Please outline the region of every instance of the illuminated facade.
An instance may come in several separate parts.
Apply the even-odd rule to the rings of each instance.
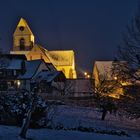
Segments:
[[[26,21],[22,18],[21,18],[19,22],[13,35],[13,47],[11,52],[9,53],[14,54],[25,54],[27,58],[27,60],[31,60],[42,59],[46,62],[48,63],[52,63],[58,71],[62,71],[65,74],[66,78],[71,79],[76,79],[77,77],[75,67],[75,55],[73,50],[61,50],[50,51],[41,46],[42,45],[35,44],[35,38],[33,34]]]
[[[118,78],[114,76],[113,78],[112,71],[112,65],[113,61],[95,61],[94,67],[93,70],[93,77],[95,80],[95,89],[96,89],[100,87],[104,89],[108,86],[113,84],[115,85],[114,86],[113,90],[109,90],[111,91],[107,94],[110,96],[115,98],[119,98],[121,94],[122,95],[123,93],[123,86],[122,82],[120,86],[117,85],[117,83],[116,81],[116,84],[114,84],[116,79]]]

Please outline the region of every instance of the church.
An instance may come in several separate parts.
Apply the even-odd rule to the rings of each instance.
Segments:
[[[62,71],[67,79],[75,79],[77,78],[75,66],[75,55],[73,50],[48,50],[42,46],[38,44],[35,43],[35,37],[30,28],[25,20],[26,19],[21,18],[19,22],[13,35],[13,47],[11,51],[10,50],[10,54],[23,55],[25,55],[28,61],[29,60],[37,60],[41,59],[45,61],[47,63],[52,63],[54,66],[58,71]]]

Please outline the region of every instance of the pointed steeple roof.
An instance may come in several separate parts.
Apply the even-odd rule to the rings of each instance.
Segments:
[[[20,29],[22,31],[23,30],[22,34],[23,33],[24,33],[28,34],[33,35],[33,34],[25,19],[23,18],[21,18],[18,24],[14,33],[14,35],[19,35],[20,33]]]

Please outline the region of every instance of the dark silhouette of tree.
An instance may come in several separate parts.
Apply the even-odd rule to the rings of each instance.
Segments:
[[[31,102],[28,110],[26,114],[24,115],[26,115],[24,119],[23,120],[22,129],[21,127],[20,137],[25,138],[26,138],[26,134],[29,127],[30,122],[31,118],[31,116],[33,112],[35,109],[37,102],[37,95],[38,91],[36,87],[35,87],[32,93],[33,93],[31,97]]]
[[[118,88],[121,88],[120,82],[119,84],[117,80],[108,80],[106,76],[105,75],[103,79],[103,76],[101,80],[100,78],[100,83],[98,85],[95,89],[95,94],[94,92],[95,98],[96,106],[102,110],[101,120],[105,120],[105,118],[108,112],[112,113],[112,112],[116,113],[117,109],[117,99],[111,96],[110,95],[110,94],[115,92]]]
[[[139,89],[140,91],[140,83],[138,87],[137,84],[137,83],[140,79],[140,71],[139,73],[140,67],[140,6],[137,8],[139,8],[136,14],[129,25],[126,27],[126,31],[123,35],[123,38],[121,43],[118,47],[118,52],[117,57],[116,57],[114,62],[113,69],[114,73],[118,76],[116,77],[122,81],[126,81],[131,84],[124,87],[124,95],[121,96],[120,101],[120,109],[122,109],[128,116],[128,114],[134,116],[140,116],[140,110],[138,106],[139,106],[140,100],[139,95],[140,97]],[[115,63],[119,61],[123,61],[125,63]]]
[[[139,9],[137,13],[129,25],[127,25],[125,33],[123,35],[123,39],[121,43],[118,47],[117,61],[118,60],[120,60],[128,62],[129,66],[128,64],[130,70],[137,70],[140,66],[140,6]]]

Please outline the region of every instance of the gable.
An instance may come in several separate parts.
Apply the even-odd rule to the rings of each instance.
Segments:
[[[97,74],[99,78],[106,78],[107,80],[111,80],[112,78],[112,62],[114,61],[96,61],[94,65],[94,71],[96,71],[96,75],[97,73],[96,78],[97,76]]]
[[[48,56],[47,57],[48,50],[44,49],[44,48],[37,44],[35,44],[30,52],[26,55],[28,60],[30,60],[32,57],[32,60],[41,59],[42,59],[47,63],[51,63],[51,62]]]
[[[30,79],[35,75],[38,70],[39,67],[42,62],[41,60],[34,60],[32,61],[25,61],[25,65],[26,71],[24,74],[19,76],[18,79]]]
[[[21,18],[18,24],[14,33],[14,36],[16,36],[24,34],[29,35],[33,35],[33,34],[26,21],[22,18]],[[21,29],[24,28],[24,30]],[[20,28],[21,27],[23,28]]]

